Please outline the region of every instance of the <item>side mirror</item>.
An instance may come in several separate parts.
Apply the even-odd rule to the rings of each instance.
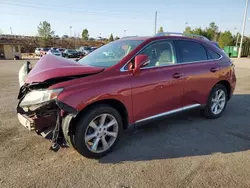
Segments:
[[[140,68],[147,66],[149,63],[149,59],[147,55],[141,54],[142,55],[137,55],[135,58],[135,65],[133,70],[133,74],[135,75],[139,75],[140,73]]]

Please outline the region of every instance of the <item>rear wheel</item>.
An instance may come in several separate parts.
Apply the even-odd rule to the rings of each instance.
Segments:
[[[76,126],[75,141],[75,146],[78,152],[84,156],[90,158],[98,158],[103,156],[110,152],[115,145],[118,141],[122,131],[122,120],[120,115],[117,110],[107,105],[100,105],[102,106],[97,106],[91,109],[81,117]]]
[[[204,112],[205,117],[212,119],[215,119],[221,116],[225,109],[227,104],[228,94],[226,89],[223,85],[219,84],[212,89],[212,90],[210,94],[208,99],[207,104],[203,112]]]

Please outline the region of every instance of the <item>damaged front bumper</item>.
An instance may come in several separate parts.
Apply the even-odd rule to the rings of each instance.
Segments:
[[[20,105],[22,101],[29,92],[27,89],[29,86],[25,85],[26,89],[22,88],[20,89],[19,98],[20,100],[17,106],[17,114],[19,122],[30,131],[34,131],[45,138],[52,141],[52,146],[59,145],[57,144],[67,146],[71,145],[71,141],[69,137],[69,129],[72,118],[76,116],[78,112],[73,108],[56,99],[51,100],[40,104],[35,107],[31,105],[32,106],[26,107],[21,107]]]

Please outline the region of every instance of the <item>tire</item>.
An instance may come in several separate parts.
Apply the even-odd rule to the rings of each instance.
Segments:
[[[210,93],[205,109],[202,110],[204,116],[209,119],[215,119],[220,117],[224,111],[227,105],[228,98],[228,94],[226,89],[225,86],[221,85],[222,84],[218,84],[214,86]],[[216,93],[217,91],[219,95],[218,96],[222,93],[220,92],[224,93],[224,97],[222,97],[223,95],[223,93],[220,99],[217,99],[216,97]],[[222,98],[226,99],[223,102]],[[217,100],[216,102],[212,102],[215,100]],[[216,111],[216,107],[217,109],[219,111]],[[216,104],[217,102],[217,106]]]
[[[99,158],[111,152],[114,147],[117,143],[121,135],[123,130],[123,126],[122,119],[120,115],[117,110],[107,105],[98,105],[100,106],[95,106],[87,111],[76,123],[76,130],[74,135],[74,139],[75,149],[82,155],[88,158]],[[107,125],[112,125],[111,121],[115,123],[107,129]],[[106,119],[103,124],[101,118]],[[104,143],[103,138],[107,144],[103,144]],[[104,145],[107,147],[105,149]],[[112,136],[110,136],[111,134],[112,132]],[[105,116],[106,113],[106,118]]]

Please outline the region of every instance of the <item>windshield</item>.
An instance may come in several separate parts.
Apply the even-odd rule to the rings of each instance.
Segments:
[[[49,50],[53,53],[58,53],[60,51],[56,50]]]
[[[74,53],[78,51],[70,49],[69,49],[68,52],[70,53]]]
[[[41,50],[46,51],[50,50],[48,49],[50,48],[44,48]]]
[[[80,64],[93,66],[98,67],[110,67],[116,64],[124,57],[128,54],[139,45],[144,41],[142,40],[119,40],[112,42],[97,49],[88,55],[83,58],[79,61]]]
[[[89,47],[84,47],[84,50],[91,50],[91,48]]]

